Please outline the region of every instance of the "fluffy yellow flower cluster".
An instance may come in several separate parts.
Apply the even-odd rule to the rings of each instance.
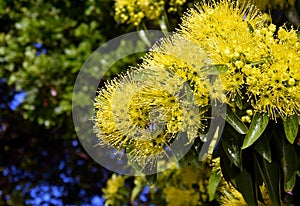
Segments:
[[[116,148],[121,152],[124,148],[128,154],[142,166],[156,159],[165,155],[165,149],[171,145],[178,133],[184,133],[187,137],[187,143],[191,143],[196,137],[199,130],[205,129],[202,123],[204,110],[198,108],[209,105],[206,81],[200,70],[205,64],[207,57],[202,51],[194,45],[187,42],[187,40],[175,35],[163,40],[153,47],[140,66],[106,85],[106,87],[100,90],[95,102],[96,114],[96,133],[101,141],[100,144],[108,144]],[[194,56],[186,54],[191,51],[195,51]]]
[[[185,0],[170,0],[170,2],[162,0],[116,0],[115,7],[115,15],[116,19],[123,23],[133,24],[134,26],[138,26],[142,20],[143,19],[145,18],[149,20],[156,20],[160,18],[164,11],[167,6],[169,7],[167,12],[177,12],[177,10],[187,1]]]
[[[263,17],[255,7],[247,4],[239,5],[239,3],[234,1],[221,1],[219,4],[214,1],[210,4],[201,4],[197,6],[197,9],[193,9],[185,16],[179,33],[205,50],[211,58],[213,63],[220,64],[226,64],[229,68],[225,74],[219,75],[228,98],[226,102],[230,104],[237,103],[239,99],[245,99],[252,104],[254,111],[268,113],[272,120],[279,116],[285,118],[299,112],[300,107],[299,90],[299,78],[300,68],[296,65],[299,65],[299,41],[295,30],[291,29],[290,31],[280,26],[277,36],[275,32],[276,28],[274,25],[265,26]],[[244,107],[241,105],[236,105],[240,108]]]

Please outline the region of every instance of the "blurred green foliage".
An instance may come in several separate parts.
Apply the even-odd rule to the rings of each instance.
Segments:
[[[24,0],[22,1],[1,1],[0,8],[1,27],[0,34],[0,76],[8,78],[8,84],[14,87],[18,90],[25,90],[27,97],[21,107],[22,113],[24,118],[38,123],[47,127],[63,125],[62,124],[66,117],[70,119],[71,109],[71,101],[74,83],[78,72],[89,55],[102,44],[106,41],[125,32],[127,28],[118,27],[113,18],[113,1],[98,1],[94,0],[84,1],[62,1],[56,0],[50,1],[40,0],[36,1]],[[120,70],[113,70],[117,74]]]

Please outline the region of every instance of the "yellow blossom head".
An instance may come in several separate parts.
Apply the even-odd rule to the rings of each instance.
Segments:
[[[197,6],[197,10],[193,9],[185,16],[179,33],[208,52],[209,56],[214,64],[223,64],[227,65],[229,69],[225,73],[220,75],[220,79],[227,98],[226,102],[242,109],[240,102],[250,102],[253,109],[257,112],[267,113],[273,120],[278,116],[285,118],[295,113],[299,113],[299,93],[295,92],[298,87],[299,70],[297,66],[299,59],[299,42],[295,30],[288,31],[283,28],[279,28],[278,33],[278,37],[274,39],[276,26],[271,23],[268,27],[264,23],[264,18],[256,8],[252,5],[245,4],[241,5],[238,2],[229,0],[223,0],[219,2],[213,1],[207,4],[203,3]]]
[[[172,150],[172,143],[179,133],[186,134],[186,144],[193,142],[197,135],[199,129],[203,129],[200,113],[197,106],[193,102],[192,94],[182,78],[176,76],[172,71],[163,69],[154,73],[142,73],[145,69],[140,69],[114,80],[98,93],[95,104],[96,112],[95,123],[96,121],[95,129],[101,144],[113,147],[121,151],[125,150],[126,154],[132,159],[140,164],[142,168],[148,164],[155,164],[157,159],[167,157],[166,150]]]

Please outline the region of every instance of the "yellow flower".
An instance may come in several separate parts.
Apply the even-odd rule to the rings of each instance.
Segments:
[[[177,34],[172,35],[172,36],[165,38],[160,42],[152,47],[151,51],[149,53],[144,59],[143,65],[145,66],[150,73],[156,73],[163,69],[169,69],[188,83],[193,90],[194,101],[198,106],[203,107],[207,106],[209,103],[209,91],[208,87],[210,84],[207,78],[207,74],[201,72],[201,68],[211,62],[201,47],[185,38]]]
[[[296,31],[292,29],[289,31],[283,27],[278,29],[278,38],[274,38],[274,33],[276,29],[275,25],[271,24],[268,26],[264,25],[264,18],[255,7],[247,4],[240,5],[237,1],[223,0],[218,3],[215,0],[208,4],[203,3],[197,6],[197,10],[193,9],[184,17],[182,26],[179,32],[185,38],[196,44],[208,52],[213,64],[226,64],[229,68],[225,74],[220,74],[220,80],[227,98],[226,102],[234,105],[238,94],[244,100],[250,101],[253,108],[256,112],[267,113],[272,120],[279,116],[285,118],[296,113],[299,114],[300,103],[299,98],[299,92],[294,92],[299,89],[299,59],[300,43],[297,37]],[[213,96],[218,93],[218,89],[213,88],[209,93]]]
[[[222,195],[220,200],[221,206],[247,206],[247,204],[244,199],[241,193],[240,193],[235,189],[231,186],[227,188],[223,191],[223,195]]]
[[[194,206],[198,205],[199,195],[200,194],[196,193],[193,189],[181,189],[174,187],[171,186],[164,189],[164,192],[166,196],[166,200],[168,205],[180,206],[191,205],[189,206]]]
[[[102,189],[102,190],[104,194],[105,202],[105,206],[114,205],[119,205],[124,202],[128,199],[128,191],[126,191],[125,186],[125,178],[122,176],[118,176],[120,175],[113,174],[111,178],[109,179],[108,180],[106,184],[106,188]]]
[[[120,21],[122,23],[127,23],[135,25],[133,26],[138,26],[144,17],[150,20],[158,19],[162,13],[164,8],[165,2],[162,0],[116,0],[115,5],[115,15],[116,19]]]
[[[251,96],[252,105],[255,111],[268,113],[271,118],[274,119],[279,116],[285,118],[296,113],[299,114],[300,106],[299,91],[300,69],[298,65],[300,64],[300,58],[299,54],[300,48],[300,44],[295,30],[292,29],[289,31],[281,27],[278,32],[278,39],[273,39],[273,31],[267,33],[271,33],[268,38],[265,31],[257,32],[255,38],[268,49],[264,62],[260,65],[244,68],[244,72],[246,76],[247,93]]]
[[[181,9],[179,8],[187,1],[185,0],[170,0],[169,3],[170,9],[169,7],[168,12],[176,12]]]
[[[253,41],[253,36],[250,30],[260,28],[263,26],[265,20],[260,13],[254,6],[245,4],[241,5],[238,2],[229,0],[223,0],[218,3],[217,0],[207,4],[203,2],[196,6],[196,9],[191,9],[188,14],[184,17],[179,33],[192,42],[202,48],[209,54],[213,64],[226,64],[229,68],[226,74],[220,76],[223,88],[228,97],[228,102],[235,98],[236,93],[240,93],[244,85],[244,77],[241,69],[246,66],[248,62],[254,62],[260,60],[263,52]]]
[[[143,167],[149,163],[153,164],[157,159],[166,155],[165,149],[171,145],[173,140],[179,132],[187,133],[188,143],[193,142],[197,135],[199,129],[204,129],[201,121],[199,109],[194,105],[193,100],[188,98],[189,90],[185,88],[185,81],[181,78],[177,76],[171,71],[162,69],[154,73],[147,73],[148,68],[140,68],[132,72],[113,81],[100,91],[95,102],[95,111],[96,115],[95,120],[95,129],[101,145],[109,145],[121,151],[126,149],[126,154],[136,161]],[[189,118],[194,118],[190,122]],[[189,120],[189,124],[185,123]]]

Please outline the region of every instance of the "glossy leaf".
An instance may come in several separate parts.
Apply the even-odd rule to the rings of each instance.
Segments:
[[[222,151],[222,155],[220,157],[220,163],[221,169],[223,176],[226,181],[231,183],[235,188],[237,188],[236,177],[240,171],[240,169],[233,164],[224,152],[225,151]]]
[[[293,144],[295,139],[296,139],[298,132],[298,127],[299,129],[298,122],[298,116],[296,114],[290,117],[289,117],[284,121],[283,122],[285,133],[287,140],[292,144]]]
[[[269,121],[269,117],[265,114],[256,113],[253,117],[248,133],[247,133],[243,143],[242,149],[244,149],[252,145],[262,134],[267,126]]]
[[[293,145],[288,143],[284,137],[283,134],[276,134],[278,133],[274,134],[274,138],[276,151],[276,155],[278,156],[280,163],[281,168],[283,172],[284,188],[286,192],[290,191],[290,188],[294,186],[292,185],[293,181],[292,179],[294,175],[297,170],[296,161],[296,153],[295,149]]]
[[[252,183],[254,183],[250,173],[245,169],[237,175],[236,180],[239,191],[241,192],[247,204],[252,206],[257,205],[257,202],[255,194],[255,185]]]
[[[227,109],[227,112],[220,115],[235,129],[235,130],[241,134],[246,134],[248,132],[248,128],[247,127],[241,120],[232,110],[229,106]]]
[[[223,64],[216,64],[218,65],[213,65],[205,66],[201,68],[201,72],[206,73],[208,75],[217,75],[226,73],[226,71],[227,71],[229,67]]]
[[[284,183],[284,188],[285,192],[289,193],[292,192],[293,188],[294,189],[296,182],[296,171],[293,176],[292,174],[292,177]]]
[[[233,130],[229,130],[229,134],[225,134],[222,139],[222,146],[225,153],[232,163],[238,167],[242,168],[241,167],[242,159],[241,155],[242,137],[241,137],[232,129]]]
[[[256,145],[255,146],[255,150],[265,159],[270,163],[272,162],[271,155],[271,151],[269,143],[269,141],[268,141],[266,136],[265,135],[261,135],[263,136],[258,140]]]
[[[268,191],[269,196],[272,202],[272,206],[280,206],[279,191],[279,169],[278,165],[274,162],[273,163],[269,163],[263,158],[262,157],[259,161],[257,158],[257,164],[261,175]]]

